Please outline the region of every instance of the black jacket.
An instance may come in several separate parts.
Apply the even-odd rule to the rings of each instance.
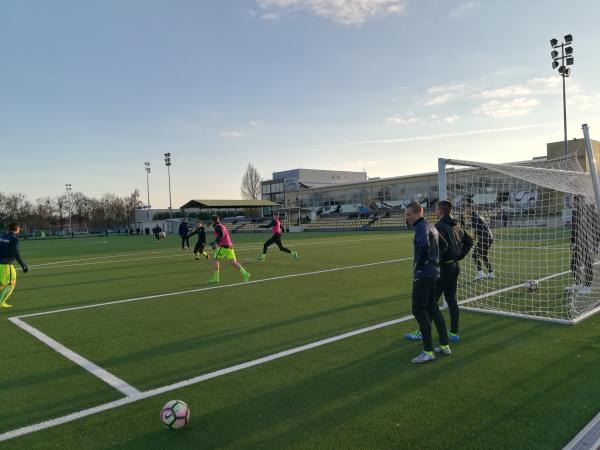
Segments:
[[[439,269],[440,246],[443,252],[446,247],[445,241],[439,239],[439,234],[435,227],[423,218],[421,218],[414,223],[415,234],[413,243],[414,245],[414,255],[413,274],[415,279],[435,279],[439,278],[440,268]]]
[[[453,217],[444,217],[435,224],[435,226],[442,238],[443,238],[447,245],[446,251],[441,254],[440,263],[448,263],[462,260],[469,252],[473,245],[473,238],[463,230],[459,223]]]
[[[8,232],[0,237],[0,264],[12,264],[16,260],[20,264],[22,268],[26,268],[26,263],[22,259],[20,255],[19,248],[19,239],[15,233],[11,232]]]
[[[201,226],[203,227],[198,227],[187,236],[188,238],[191,237],[196,234],[198,235],[198,243],[203,244],[207,243],[206,242],[206,231],[205,227]]]
[[[478,241],[482,242],[491,243],[495,239],[487,223],[484,218],[477,213],[478,212],[473,211],[471,215],[471,226]]]

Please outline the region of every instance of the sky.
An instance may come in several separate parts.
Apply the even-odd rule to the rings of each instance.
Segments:
[[[572,33],[575,61],[567,86],[569,138],[581,137],[581,125],[588,122],[592,138],[600,139],[600,25],[600,3],[596,0],[487,0],[109,0],[2,0],[0,18],[0,192],[22,192],[30,199],[63,193],[65,182],[88,195],[100,196],[107,191],[124,196],[137,188],[146,200],[145,161],[151,161],[150,202],[154,208],[168,207],[167,173],[162,154],[170,151],[174,208],[193,198],[240,198],[240,180],[246,166],[252,162],[265,180],[275,171],[299,168],[366,170],[372,178],[436,171],[438,157],[505,162],[545,155],[545,143],[563,139],[561,78],[551,67],[549,39]]]

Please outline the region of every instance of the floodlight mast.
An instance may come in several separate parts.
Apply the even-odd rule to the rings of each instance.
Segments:
[[[151,173],[151,166],[150,162],[145,162],[145,170],[147,178],[147,203],[148,217],[148,221],[151,221],[151,216],[150,218],[151,212],[150,213],[151,206],[150,202],[149,185],[149,173]]]
[[[69,182],[69,184],[65,184],[65,187],[67,194],[69,209],[69,234],[72,235],[72,186]]]
[[[573,37],[570,33],[564,36],[564,42],[560,43],[556,38],[550,39],[550,44],[553,49],[550,55],[553,61],[552,66],[553,69],[557,69],[562,79],[563,107],[564,144],[564,155],[568,155],[567,124],[566,99],[566,78],[570,76],[570,69],[568,66],[574,65],[573,49],[572,45]],[[555,49],[560,48],[560,53],[561,54]]]
[[[170,168],[171,164],[171,154],[169,153],[165,153],[164,155],[165,159],[165,163],[167,167],[168,171],[168,177],[169,197],[169,206],[170,218],[173,219],[172,205],[171,192]]]

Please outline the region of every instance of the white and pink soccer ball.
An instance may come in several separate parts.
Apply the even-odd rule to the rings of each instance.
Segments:
[[[538,289],[539,285],[539,284],[537,280],[528,280],[525,282],[525,286],[528,291],[532,292]]]
[[[178,400],[171,400],[164,405],[160,414],[160,422],[167,428],[174,430],[180,429],[188,423],[190,416],[190,409],[185,402]]]

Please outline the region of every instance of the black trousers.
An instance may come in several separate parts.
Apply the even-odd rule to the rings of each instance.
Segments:
[[[492,267],[489,261],[488,256],[489,250],[494,240],[485,240],[478,240],[475,245],[475,248],[472,254],[472,257],[478,271],[482,271],[482,267],[481,260],[484,263],[488,271],[488,272],[492,272]]]
[[[271,238],[264,243],[263,248],[263,254],[267,254],[267,250],[270,245],[275,244],[279,247],[280,250],[287,253],[291,253],[291,251],[287,248],[282,245],[281,239],[281,235],[277,234],[274,234]]]
[[[593,249],[580,245],[573,245],[571,256],[571,270],[575,279],[576,284],[588,287],[592,286],[593,276],[593,257],[592,255]]]
[[[194,249],[194,253],[202,253],[204,252],[205,244],[204,242],[197,242],[195,245]]]
[[[431,322],[434,321],[439,337],[439,341],[441,345],[448,345],[448,339],[447,330],[444,318],[439,309],[436,297],[436,279],[424,279],[413,279],[412,306],[412,311],[419,325],[423,340],[424,350],[429,352],[433,350],[432,337]]]
[[[438,302],[442,294],[443,294],[448,307],[450,318],[450,332],[457,334],[459,329],[459,308],[456,295],[457,291],[458,278],[460,273],[460,266],[458,262],[451,262],[453,263],[440,264],[440,277],[436,284],[436,302]]]
[[[183,235],[181,236],[182,244],[182,249],[186,247],[190,248],[189,247],[189,237]]]
[[[160,233],[154,233],[154,235],[157,241],[161,240],[160,239]]]

